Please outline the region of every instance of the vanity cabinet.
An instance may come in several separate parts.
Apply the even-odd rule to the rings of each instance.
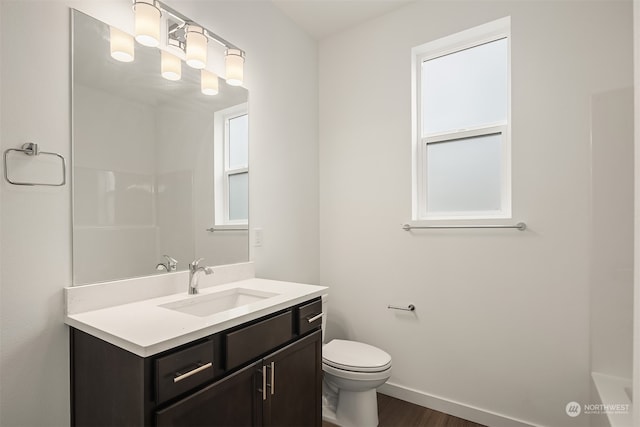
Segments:
[[[322,343],[321,323],[313,318],[322,311],[320,300],[304,303],[151,357],[143,358],[76,329],[71,328],[72,426],[321,426],[322,358],[321,353]]]
[[[156,416],[157,426],[167,427],[182,426],[209,426],[214,427],[237,426],[319,426],[321,390],[316,386],[321,380],[317,366],[320,357],[321,332],[318,331],[274,353],[175,403],[157,412]]]

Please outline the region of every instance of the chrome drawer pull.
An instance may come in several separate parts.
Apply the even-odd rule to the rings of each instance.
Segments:
[[[307,319],[308,323],[312,323],[317,320],[321,318],[322,317],[324,313],[320,313],[312,317],[307,317]]]
[[[210,362],[208,363],[200,366],[190,371],[183,374],[179,373],[175,373],[179,376],[174,377],[173,381],[176,383],[193,375],[203,371],[212,367],[212,363]]]

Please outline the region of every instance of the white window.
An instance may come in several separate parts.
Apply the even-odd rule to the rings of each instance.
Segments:
[[[248,221],[248,113],[247,104],[243,103],[214,113],[214,163],[215,223],[214,228],[247,228]]]
[[[472,219],[511,218],[510,113],[510,18],[503,19],[419,46],[412,50],[413,62],[413,220]]]

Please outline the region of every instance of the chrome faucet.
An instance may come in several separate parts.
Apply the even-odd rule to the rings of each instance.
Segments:
[[[177,260],[167,255],[163,255],[166,259],[166,263],[161,263],[157,264],[156,269],[156,270],[161,271],[165,271],[169,272],[178,270],[177,269]]]
[[[195,260],[189,264],[189,283],[188,294],[193,295],[198,294],[198,273],[203,272],[207,275],[211,274],[214,272],[213,268],[205,266],[203,267],[199,266],[199,263],[204,259],[202,258]]]

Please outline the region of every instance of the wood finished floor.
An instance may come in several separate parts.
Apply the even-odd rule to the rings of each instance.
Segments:
[[[379,427],[486,427],[479,424],[426,408],[388,396],[382,394],[378,394]],[[333,427],[333,424],[323,421],[323,427]]]

